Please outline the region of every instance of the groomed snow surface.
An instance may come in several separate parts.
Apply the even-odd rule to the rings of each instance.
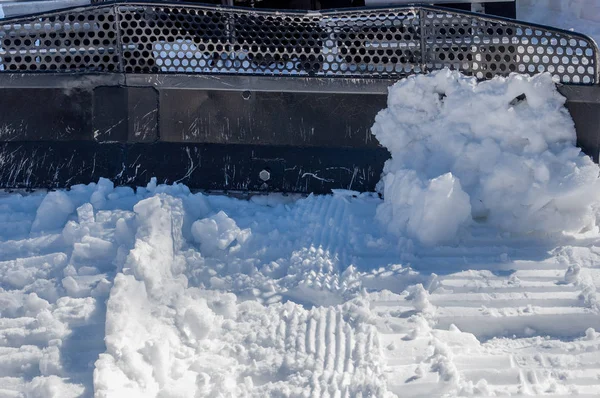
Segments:
[[[598,396],[600,385],[600,308],[595,291],[600,283],[600,235],[598,227],[598,167],[576,150],[573,125],[549,76],[502,78],[479,84],[454,72],[442,72],[409,78],[390,88],[388,107],[377,116],[373,131],[392,154],[380,186],[385,198],[341,190],[326,196],[256,196],[249,200],[192,193],[183,185],[117,189],[107,180],[63,192],[0,195],[0,397],[300,397],[398,397],[567,395]]]

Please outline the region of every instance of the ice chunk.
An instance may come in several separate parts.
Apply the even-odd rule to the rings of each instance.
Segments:
[[[82,385],[70,384],[64,379],[56,376],[40,376],[34,378],[28,386],[25,396],[32,398],[72,398],[79,397],[84,393],[84,388]]]
[[[95,209],[101,209],[105,207],[106,201],[106,196],[114,190],[114,184],[109,180],[105,178],[100,178],[97,185],[95,192],[91,195],[90,202]]]
[[[249,231],[243,231],[237,226],[236,222],[232,219],[224,212],[220,212],[210,217],[194,222],[192,226],[192,234],[195,241],[201,245],[202,252],[208,255],[212,255],[221,250],[225,250],[237,239],[244,241],[249,237]]]
[[[427,290],[425,290],[422,284],[417,284],[412,286],[409,290],[409,295],[407,296],[407,300],[411,301],[416,311],[428,314],[432,313],[435,310],[429,300],[429,294]]]
[[[90,236],[83,236],[81,243],[74,243],[74,247],[72,257],[72,261],[93,261],[98,264],[101,265],[105,268],[111,266],[110,262],[105,262],[116,255],[116,246],[111,242]]]
[[[182,329],[190,340],[202,340],[206,338],[210,332],[215,321],[215,314],[208,307],[205,300],[199,300],[194,306],[187,309],[183,317],[182,325]]]
[[[432,245],[442,242],[449,241],[456,236],[459,228],[469,222],[471,213],[470,198],[462,189],[459,181],[449,172],[430,181],[428,187],[420,193],[414,205],[408,221],[407,232],[411,235],[418,238],[422,243]]]
[[[69,217],[75,210],[74,204],[66,193],[62,191],[55,191],[47,194],[41,203],[36,213],[36,216],[31,228],[32,232],[39,232],[60,229],[65,225]]]
[[[591,341],[596,339],[597,338],[597,334],[594,328],[587,328],[585,332],[586,339]]]
[[[45,300],[41,298],[35,293],[30,293],[24,301],[25,313],[28,316],[35,316],[39,313],[44,310],[50,310],[50,304]]]
[[[93,206],[89,203],[86,203],[81,206],[77,208],[77,210],[78,220],[80,224],[86,224],[93,223],[95,222]]]
[[[576,283],[579,279],[579,275],[581,270],[581,266],[578,264],[574,264],[569,266],[567,270],[565,272],[564,279],[564,283],[568,284],[572,283]]]
[[[137,277],[145,282],[148,289],[154,294],[163,294],[163,282],[178,283],[175,277],[181,273],[180,264],[176,259],[175,253],[183,244],[182,230],[183,218],[183,205],[181,199],[163,194],[159,194],[139,202],[134,206],[138,227],[135,246],[128,256],[125,267],[130,268]]]

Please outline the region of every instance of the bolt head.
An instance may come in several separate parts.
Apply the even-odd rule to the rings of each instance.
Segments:
[[[266,182],[267,181],[270,179],[270,172],[266,170],[263,170],[259,172],[259,177],[261,180]]]

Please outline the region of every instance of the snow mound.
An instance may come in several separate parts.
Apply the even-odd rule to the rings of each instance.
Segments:
[[[573,122],[564,106],[565,100],[557,91],[550,75],[544,74],[533,77],[517,75],[480,82],[454,71],[444,70],[432,74],[413,76],[399,82],[389,89],[388,107],[378,114],[372,130],[379,142],[390,150],[392,157],[385,165],[381,185],[385,199],[376,216],[392,233],[413,238],[424,244],[431,245],[452,241],[462,227],[468,226],[474,219],[513,233],[542,233],[576,232],[596,226],[595,210],[600,187],[598,167],[575,146],[576,134]]]

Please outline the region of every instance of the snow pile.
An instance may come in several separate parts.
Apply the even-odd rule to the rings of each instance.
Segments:
[[[378,139],[392,153],[392,159],[386,163],[382,180],[385,201],[378,209],[377,218],[400,236],[408,236],[428,245],[451,241],[463,226],[467,226],[475,219],[514,233],[578,231],[595,226],[596,219],[594,210],[600,190],[598,167],[575,147],[576,134],[573,123],[564,105],[565,100],[557,91],[550,75],[528,77],[516,75],[479,83],[456,72],[445,70],[435,73],[410,77],[389,88],[388,108],[378,114],[372,130]]]

